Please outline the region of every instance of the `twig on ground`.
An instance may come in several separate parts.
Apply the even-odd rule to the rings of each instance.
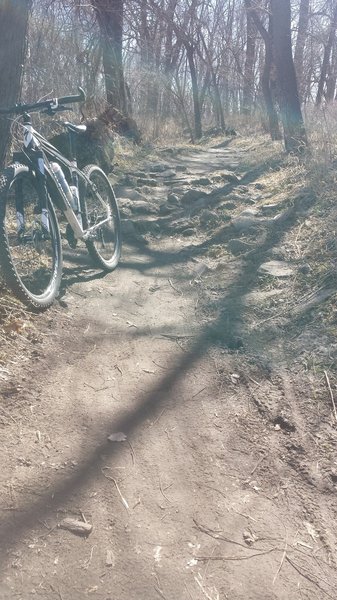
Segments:
[[[260,465],[265,458],[265,455],[263,455],[258,461],[250,473],[250,475],[253,475],[254,473]]]
[[[195,525],[199,530],[207,535],[208,535],[214,539],[220,540],[229,543],[240,546],[246,550],[254,551],[256,550],[260,550],[263,554],[266,550],[262,548],[252,548],[244,544],[231,539],[221,535],[221,532],[214,531],[205,527],[201,525],[194,519],[193,520],[193,521]]]
[[[283,553],[280,564],[274,577],[273,581],[273,585],[274,585],[279,574],[281,570],[285,559],[287,554],[287,540],[286,538],[284,551]]]
[[[326,370],[324,370],[324,373],[326,381],[329,391],[333,408],[333,411],[336,422],[337,422],[337,413],[336,406],[333,394],[330,383],[328,375]]]
[[[249,380],[250,378],[250,382],[251,381],[255,384],[260,387],[262,385],[250,376],[248,374],[247,376]]]
[[[54,588],[52,584],[49,584],[51,589],[54,593],[58,594],[60,600],[64,600],[64,599],[59,589],[58,590]]]
[[[169,499],[165,494],[163,490],[161,480],[159,476],[159,480],[160,490],[163,496],[170,504],[173,503]],[[170,485],[169,487],[171,487]]]
[[[201,389],[192,396],[192,398],[196,397],[196,396],[206,389],[206,387],[204,387]]]
[[[135,455],[133,447],[130,441],[128,439],[126,440],[130,448],[132,460],[133,467],[135,464]]]
[[[152,426],[154,425],[160,420],[161,416],[165,413],[167,409],[165,408],[164,408],[159,415],[156,420],[152,422]]]
[[[285,558],[287,561],[301,576],[309,581],[319,589],[329,598],[331,598],[331,600],[334,600],[335,597],[326,592],[316,580],[308,574],[303,572],[289,557],[287,554]],[[324,583],[328,584],[324,579],[320,578]]]
[[[228,561],[235,561],[248,560],[252,558],[268,554],[277,551],[275,552],[279,552],[282,550],[279,548],[275,547],[268,550],[261,552],[256,553],[248,556],[212,556],[214,555],[208,556],[195,556],[196,560],[201,561],[217,560]]]
[[[93,552],[96,546],[92,546],[90,554],[89,559],[86,560],[83,565],[83,568],[87,570],[89,567],[91,563],[93,555]]]
[[[157,366],[164,370],[168,370],[166,369],[168,368],[161,365],[154,360],[151,361]]]
[[[118,493],[119,494],[123,504],[127,511],[129,511],[129,506],[126,500],[123,496],[121,492],[117,482],[114,478],[110,476],[105,474],[103,469],[102,467],[101,471],[105,478],[112,481],[114,484]]]
[[[155,586],[154,587],[154,588],[161,597],[162,598],[164,599],[162,600],[167,600],[167,599],[163,593],[160,589],[159,587]]]
[[[182,296],[183,294],[180,290],[175,287],[172,282],[171,279],[168,279],[168,281],[171,287],[178,293]]]

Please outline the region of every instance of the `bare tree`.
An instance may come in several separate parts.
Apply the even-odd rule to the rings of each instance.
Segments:
[[[261,84],[264,101],[268,117],[270,135],[273,140],[278,140],[282,139],[279,123],[279,120],[274,100],[275,80],[275,72],[273,56],[273,45],[272,41],[273,37],[273,23],[270,12],[268,15],[268,29],[265,27],[252,4],[251,0],[245,0],[247,12],[251,14],[253,20],[264,42],[265,52],[265,57],[263,69],[261,75]]]
[[[119,111],[122,115],[126,116],[128,112],[127,105],[127,97],[124,77],[122,55],[123,29],[124,0],[91,0],[92,5],[96,13],[98,22],[100,28],[103,51],[103,64],[107,97],[108,104]]]
[[[291,15],[290,0],[271,0],[271,13],[273,25],[273,40],[274,58],[276,67],[278,92],[286,151],[298,154],[306,147],[307,143],[306,135],[301,110],[298,93],[296,76],[292,53],[291,32]]]
[[[294,61],[298,84],[299,94],[301,100],[303,98],[304,90],[304,50],[308,32],[309,18],[310,4],[310,0],[301,0],[299,10],[298,26],[298,30],[294,55]]]
[[[328,38],[324,48],[324,53],[318,87],[316,99],[316,106],[320,106],[323,96],[324,87],[326,83],[327,76],[329,68],[331,52],[334,44],[336,34],[337,24],[337,4],[334,0],[333,5],[334,6],[330,25]]]
[[[0,4],[0,106],[6,106],[16,104],[20,94],[24,60],[28,19],[31,4],[31,0],[3,0]],[[2,165],[4,161],[9,138],[10,126],[10,122],[6,119],[2,118],[0,121],[0,164]]]

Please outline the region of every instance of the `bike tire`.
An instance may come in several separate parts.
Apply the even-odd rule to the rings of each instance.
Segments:
[[[85,187],[85,192],[81,194],[81,207],[83,224],[84,230],[93,225],[97,224],[102,220],[109,218],[109,223],[103,224],[101,228],[96,229],[92,239],[85,240],[86,246],[89,254],[96,265],[106,271],[112,271],[117,267],[121,254],[121,225],[119,211],[115,195],[112,187],[105,173],[98,167],[94,165],[88,165],[82,170],[89,181]]]
[[[37,310],[43,310],[51,306],[59,291],[62,274],[62,251],[60,231],[53,204],[48,199],[48,210],[49,232],[42,226],[41,216],[36,209],[38,202],[38,193],[36,177],[25,165],[14,164],[7,167],[0,176],[0,263],[3,279],[8,288],[22,301],[30,308]],[[18,197],[25,215],[25,229],[21,236],[18,235],[17,214],[17,201]]]

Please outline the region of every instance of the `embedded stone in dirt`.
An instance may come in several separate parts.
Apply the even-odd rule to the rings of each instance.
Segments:
[[[188,237],[196,234],[196,229],[191,227],[190,227],[188,228],[187,228],[182,231],[182,235],[186,237]]]
[[[216,212],[206,209],[201,213],[200,218],[200,223],[205,225],[215,221],[218,220],[218,216]]]
[[[201,177],[198,179],[194,180],[194,184],[203,186],[212,185],[212,181],[207,177]]]
[[[239,183],[240,180],[238,176],[237,176],[233,173],[229,171],[225,171],[227,172],[222,172],[221,175],[222,179],[231,183],[236,184],[234,183]]]
[[[199,190],[194,189],[190,189],[182,196],[181,201],[182,204],[186,204],[193,203],[198,200],[202,198],[204,198],[208,195],[204,192]]]
[[[143,201],[139,201],[135,204],[134,204],[130,207],[133,213],[136,214],[155,214],[158,212],[158,208],[151,204],[147,202]]]
[[[228,244],[228,248],[231,253],[235,255],[237,255],[248,251],[252,249],[252,244],[250,244],[242,240],[233,238],[235,239],[233,239],[229,240]]]
[[[170,169],[170,165],[166,163],[155,163],[149,165],[149,171],[153,172],[154,173],[161,173],[169,169]]]
[[[292,432],[296,431],[296,427],[286,418],[281,415],[277,417],[273,421],[275,428],[284,430],[288,432]]]
[[[257,218],[253,216],[243,216],[239,216],[232,219],[232,223],[234,227],[237,232],[246,232],[250,229],[260,225],[263,225],[263,221],[261,221]]]
[[[167,198],[168,202],[168,203],[177,205],[178,203],[179,205],[179,199],[177,195],[172,193],[169,193]]]
[[[280,261],[273,260],[265,263],[260,266],[258,270],[259,273],[265,275],[270,275],[274,277],[281,278],[291,277],[293,274],[293,270],[288,263]]]
[[[137,201],[139,200],[146,201],[147,199],[145,195],[134,189],[127,188],[123,187],[116,187],[116,192],[118,200],[121,198],[126,198],[130,200]]]
[[[137,185],[144,185],[154,187],[156,187],[158,184],[157,180],[153,178],[145,178],[139,177],[137,180]]]

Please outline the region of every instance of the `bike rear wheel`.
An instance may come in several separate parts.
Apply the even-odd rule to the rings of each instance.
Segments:
[[[62,274],[62,251],[60,234],[56,215],[52,204],[49,200],[47,215],[43,224],[39,208],[37,184],[35,175],[24,165],[13,164],[4,171],[0,178],[0,258],[3,277],[6,284],[20,300],[32,308],[41,310],[50,307],[58,293]],[[23,220],[20,214],[24,216]]]
[[[86,185],[85,194],[82,194],[82,216],[84,229],[97,226],[93,231],[90,238],[86,240],[87,249],[95,264],[107,271],[111,271],[115,269],[119,261],[121,253],[121,228],[119,211],[115,195],[112,187],[105,173],[98,167],[94,165],[89,165],[82,170],[89,181]],[[102,222],[101,226],[98,225]]]

